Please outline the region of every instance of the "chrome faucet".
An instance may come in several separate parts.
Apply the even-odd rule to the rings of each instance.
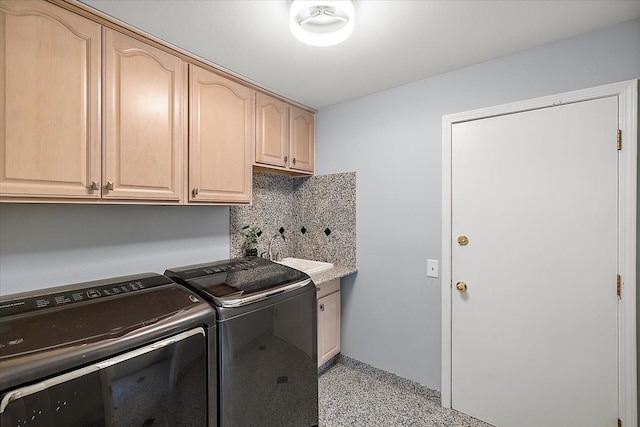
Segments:
[[[268,252],[269,260],[273,261],[272,246],[273,242],[279,237],[281,237],[285,242],[286,240],[285,234],[277,233],[271,237],[269,244],[269,248]],[[276,254],[276,258],[280,255],[278,254],[280,253]]]

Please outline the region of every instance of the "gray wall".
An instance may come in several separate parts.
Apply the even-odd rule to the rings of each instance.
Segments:
[[[441,171],[442,115],[621,81],[640,78],[640,20],[635,20],[477,65],[322,109],[317,118],[316,173],[321,174],[357,171],[357,223],[358,275],[343,281],[342,306],[342,353],[359,360],[439,390],[441,382],[441,296],[439,279],[426,278],[426,258],[440,259],[441,223]]]
[[[229,253],[229,208],[210,206],[165,206],[26,204],[0,204],[0,291],[2,295],[59,285],[150,271],[162,274],[166,268],[218,259],[227,258]]]

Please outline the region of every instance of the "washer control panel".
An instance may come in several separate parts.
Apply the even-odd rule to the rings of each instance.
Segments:
[[[89,286],[84,289],[80,283],[79,288],[56,292],[53,288],[51,293],[46,293],[18,299],[4,300],[0,300],[0,317],[36,311],[44,309],[65,306],[71,304],[85,302],[101,298],[109,297],[138,291],[149,288],[174,283],[163,276],[158,275],[119,282],[115,281],[111,283],[97,282],[95,286]]]

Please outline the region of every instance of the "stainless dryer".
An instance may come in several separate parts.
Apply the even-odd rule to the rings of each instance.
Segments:
[[[216,426],[216,316],[211,307],[198,296],[161,275],[145,274],[84,283],[3,297],[0,301],[0,423],[2,427],[43,426],[167,426]]]
[[[316,288],[309,276],[301,272],[261,258],[238,258],[209,263],[169,269],[164,274],[193,290],[213,304],[218,314],[219,387],[219,421],[221,427],[258,426],[267,427],[306,427],[318,425],[317,331]]]

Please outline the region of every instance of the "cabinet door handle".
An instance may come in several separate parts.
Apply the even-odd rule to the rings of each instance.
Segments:
[[[288,156],[285,156],[284,159],[285,164],[286,164],[288,160]]]
[[[196,187],[192,190],[192,193],[194,197],[198,195],[199,191],[199,189],[200,188]]]
[[[110,190],[114,190],[114,182],[108,181],[106,187],[106,189],[112,191]]]
[[[323,311],[325,310],[324,304],[320,304],[320,310]]]
[[[293,163],[295,166],[296,162],[296,158],[293,158]]]
[[[90,188],[92,190],[97,190],[99,189],[99,185],[98,182],[94,181],[92,181]]]

